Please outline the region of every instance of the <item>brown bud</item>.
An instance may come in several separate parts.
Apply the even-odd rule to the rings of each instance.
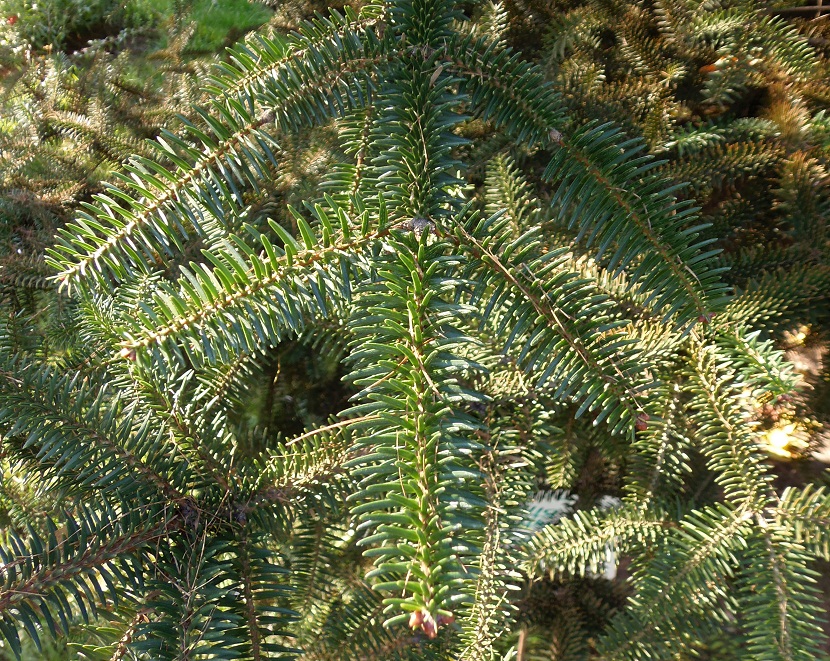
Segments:
[[[437,624],[440,626],[453,624],[455,622],[455,618],[453,614],[445,615],[439,614],[436,618]]]
[[[135,348],[131,347],[123,347],[119,354],[121,358],[134,362],[136,361],[136,356],[137,356]]]
[[[640,413],[637,418],[635,425],[636,431],[645,431],[648,427],[648,421],[651,417],[645,413]]]
[[[264,111],[259,115],[258,119],[260,124],[270,124],[274,122],[276,118],[276,114],[273,109],[269,109]]]
[[[555,129],[551,129],[549,133],[549,139],[556,144],[561,145],[563,141],[562,133]]]
[[[428,638],[432,639],[436,638],[438,629],[438,623],[432,616],[428,611],[423,617],[423,622],[421,627],[425,634]]]
[[[409,627],[414,630],[420,627],[423,621],[423,616],[421,610],[417,611],[413,611],[410,616],[409,623]]]

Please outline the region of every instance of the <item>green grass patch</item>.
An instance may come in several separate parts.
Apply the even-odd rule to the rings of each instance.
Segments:
[[[196,23],[196,29],[188,45],[188,51],[195,53],[212,53],[217,52],[234,43],[247,32],[264,24],[272,17],[272,10],[261,4],[244,0],[196,0],[189,13],[188,20]]]

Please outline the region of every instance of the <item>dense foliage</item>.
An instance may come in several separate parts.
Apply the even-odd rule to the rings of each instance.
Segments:
[[[0,549],[0,640],[12,654],[71,654],[86,659],[716,659],[822,659],[830,503],[821,462],[827,401],[825,350],[828,267],[829,21],[788,3],[590,0],[461,3],[448,0],[389,0],[336,7],[299,2],[236,9],[216,36],[204,32],[212,6],[94,3],[48,34],[26,25],[19,0],[0,0],[7,21],[0,159],[2,330],[0,334],[0,504],[6,525]],[[218,57],[210,55],[265,19],[269,22]]]

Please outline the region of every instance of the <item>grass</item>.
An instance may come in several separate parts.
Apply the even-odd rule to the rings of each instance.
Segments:
[[[266,23],[272,15],[272,10],[263,5],[245,0],[196,0],[189,13],[188,20],[196,23],[196,29],[188,45],[188,51],[195,54],[215,53],[234,43],[247,32]]]
[[[129,0],[137,5],[146,13],[155,17],[159,24],[164,25],[174,20],[179,24],[193,24],[195,28],[186,48],[186,55],[191,56],[209,56],[223,53],[225,48],[233,44],[248,32],[268,23],[274,12],[266,6],[255,1],[243,0]],[[167,35],[162,35],[160,43],[154,45],[163,48],[167,41]]]

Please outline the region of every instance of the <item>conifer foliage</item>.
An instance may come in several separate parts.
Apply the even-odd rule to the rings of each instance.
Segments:
[[[753,317],[776,317],[776,309],[747,313],[747,295],[733,296],[709,226],[668,167],[627,127],[581,117],[577,104],[548,81],[544,69],[506,47],[504,7],[494,3],[472,22],[453,0],[387,0],[318,17],[288,36],[256,34],[232,49],[206,83],[211,98],[147,144],[63,227],[48,253],[50,301],[61,308],[60,337],[40,319],[37,301],[17,298],[28,282],[15,282],[0,338],[0,425],[5,473],[36,481],[51,495],[48,507],[36,512],[22,491],[4,485],[2,496],[13,521],[0,548],[0,636],[17,653],[23,637],[59,636],[85,626],[97,639],[78,648],[88,659],[476,659],[548,658],[685,659],[725,632],[748,659],[816,659],[823,641],[813,558],[827,558],[830,497],[821,486],[779,487],[757,411],[796,409],[800,381],[765,327],[752,329]],[[348,387],[348,403],[300,433],[288,436],[250,412],[263,372],[297,346],[311,347],[318,368],[335,361]],[[594,578],[625,563],[628,591],[593,629],[563,604],[563,625],[539,633],[528,593],[558,581]],[[277,214],[261,200],[292,156],[292,141],[321,129],[336,131],[336,157],[315,198]],[[579,511],[550,514],[551,490],[573,488],[589,472],[616,486],[580,494]],[[517,164],[528,155],[543,165],[525,175]],[[487,149],[485,176],[475,174]]]

